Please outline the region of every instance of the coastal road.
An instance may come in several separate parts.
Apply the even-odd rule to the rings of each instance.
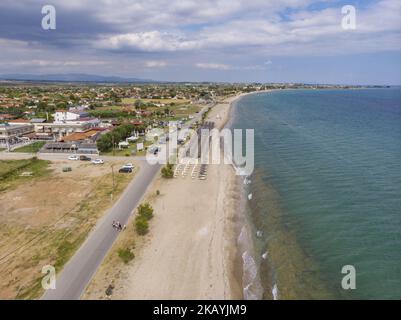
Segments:
[[[119,234],[119,232],[112,227],[113,220],[126,224],[133,211],[138,205],[146,191],[161,167],[160,165],[151,165],[143,160],[140,163],[140,169],[119,199],[97,224],[86,240],[79,249],[64,267],[60,274],[56,277],[56,290],[47,290],[42,297],[43,300],[74,300],[79,299],[100,265]]]

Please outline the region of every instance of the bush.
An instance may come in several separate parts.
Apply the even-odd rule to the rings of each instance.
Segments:
[[[147,221],[153,218],[153,211],[154,211],[152,207],[151,207],[149,203],[144,203],[146,204],[141,204],[138,208],[138,213],[139,217],[143,217]]]
[[[131,251],[130,249],[126,248],[122,249],[119,249],[118,251],[118,255],[126,265],[128,263],[135,258],[135,256]]]
[[[168,179],[173,178],[174,175],[173,166],[172,164],[168,164],[164,167],[163,167],[161,171],[162,175],[163,178],[167,178]]]
[[[135,224],[136,230],[139,235],[143,235],[147,234],[149,230],[149,226],[148,222],[145,218],[141,216],[137,216],[137,217],[135,220]]]

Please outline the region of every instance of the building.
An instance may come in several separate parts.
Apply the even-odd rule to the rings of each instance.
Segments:
[[[58,110],[52,115],[55,123],[64,123],[70,121],[78,121],[83,118],[86,118],[90,115],[86,112],[82,111],[72,111]]]
[[[96,143],[78,142],[50,142],[44,145],[40,151],[42,153],[56,153],[77,154],[99,154]]]
[[[100,123],[100,120],[95,118],[80,118],[79,120],[75,121],[56,122],[50,123],[34,123],[35,128],[35,132],[39,134],[48,134],[52,136],[54,140],[58,140],[63,138],[65,136],[75,133],[80,132],[84,132],[92,128],[98,127]]]
[[[76,132],[66,136],[63,137],[58,141],[63,142],[75,142],[82,141],[95,142],[100,135],[101,134],[105,131],[107,131],[107,129],[103,128],[93,128],[83,132]]]
[[[29,123],[20,124],[0,123],[0,147],[4,148],[8,148],[13,145],[19,143],[24,140],[24,135],[34,132],[34,126]],[[29,140],[29,138],[25,138],[25,140]]]

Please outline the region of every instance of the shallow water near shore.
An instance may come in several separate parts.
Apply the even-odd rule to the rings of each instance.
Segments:
[[[245,266],[250,270],[257,269],[263,289],[263,299],[325,299],[329,298],[350,299],[396,299],[401,297],[401,213],[401,88],[385,89],[337,90],[290,90],[256,94],[243,97],[234,104],[232,120],[230,124],[231,128],[255,129],[255,170],[251,178],[252,184],[243,186],[244,192],[253,194],[252,200],[248,201],[245,209],[249,217],[253,251],[252,263]],[[341,270],[344,265],[353,265],[356,269],[356,290],[343,290],[341,286],[342,275]]]

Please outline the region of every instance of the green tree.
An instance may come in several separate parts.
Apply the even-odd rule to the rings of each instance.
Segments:
[[[145,107],[145,105],[141,100],[137,99],[134,103],[134,107],[137,109],[141,109]]]
[[[142,217],[147,220],[149,220],[153,218],[153,214],[154,210],[153,209],[149,203],[143,203],[145,204],[141,204],[138,208],[138,215]]]
[[[100,136],[100,137],[97,141],[97,146],[100,152],[107,152],[111,150],[113,146],[112,136],[110,133],[106,133],[106,134]]]
[[[161,173],[163,178],[167,178],[168,179],[173,178],[174,175],[173,166],[172,164],[167,164],[166,166],[162,168]]]
[[[144,217],[138,216],[137,217],[135,220],[135,226],[136,230],[139,235],[143,235],[147,234],[149,230],[149,226],[148,222]]]

